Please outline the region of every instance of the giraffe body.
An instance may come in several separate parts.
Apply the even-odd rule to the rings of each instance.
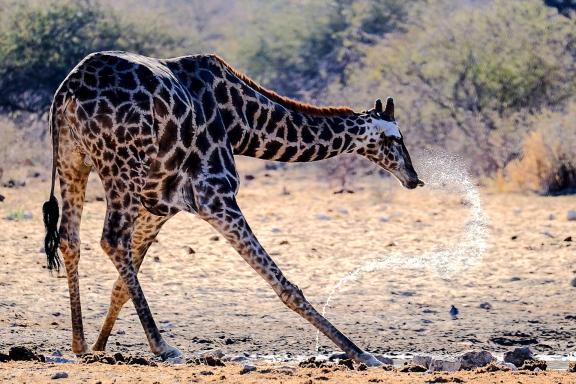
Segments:
[[[177,357],[181,352],[167,344],[159,333],[137,278],[137,273],[147,250],[164,223],[177,212],[185,211],[198,215],[216,228],[232,245],[251,267],[267,281],[285,304],[323,332],[352,358],[370,365],[379,365],[378,361],[355,345],[312,307],[297,286],[289,282],[255,237],[236,202],[236,195],[240,184],[234,161],[234,154],[286,162],[320,160],[346,153],[358,153],[390,171],[409,189],[423,184],[416,175],[393,116],[393,104],[389,98],[385,111],[379,101],[371,112],[355,113],[346,107],[316,107],[285,98],[261,87],[214,55],[200,55],[161,60],[123,52],[100,52],[88,56],[72,70],[55,94],[50,117],[54,147],[54,166],[59,176],[62,196],[62,216],[58,233],[48,230],[47,241],[59,234],[59,243],[67,273],[71,304],[74,352],[80,354],[88,352],[83,332],[77,267],[80,255],[79,229],[87,178],[91,170],[97,172],[105,188],[107,209],[101,244],[120,274],[113,288],[110,308],[94,349],[103,350],[119,312],[125,302],[132,299],[153,352],[165,358]],[[56,252],[47,248],[50,265],[58,266]],[[57,205],[47,210],[57,214]],[[47,222],[54,224],[53,215]]]

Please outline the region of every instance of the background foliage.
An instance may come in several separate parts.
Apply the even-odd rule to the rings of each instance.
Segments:
[[[4,137],[43,137],[36,131],[45,132],[45,125],[30,125],[30,113],[43,118],[53,92],[71,68],[89,52],[108,49],[128,50],[154,56],[168,56],[209,51],[215,51],[265,85],[285,95],[320,104],[347,103],[359,109],[369,108],[375,98],[393,95],[396,99],[400,124],[411,147],[435,146],[462,154],[476,173],[490,178],[499,190],[529,190],[541,193],[554,193],[573,190],[576,186],[575,173],[576,143],[576,43],[575,2],[559,0],[466,0],[457,2],[446,0],[215,0],[208,2],[200,0],[116,0],[20,1],[0,0],[0,64],[0,111]],[[4,151],[0,158],[9,158]]]

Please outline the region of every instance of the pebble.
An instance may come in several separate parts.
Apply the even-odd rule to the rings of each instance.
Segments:
[[[460,369],[465,370],[469,370],[483,367],[487,365],[492,362],[496,361],[496,359],[490,352],[486,351],[467,351],[457,358],[460,363]]]
[[[318,220],[327,221],[331,220],[331,217],[327,215],[323,214],[318,214],[316,217]]]
[[[249,364],[244,364],[241,370],[240,369],[240,374],[243,375],[252,372],[256,371],[258,369],[254,366]]]
[[[512,351],[504,352],[504,362],[513,364],[517,367],[521,367],[525,361],[529,360],[533,360],[533,354],[531,350],[527,347],[522,347],[520,348],[516,348]]]
[[[194,249],[192,247],[188,246],[186,248],[188,254],[194,254],[196,253]]]
[[[52,380],[63,379],[68,378],[69,376],[67,372],[58,372],[54,374],[51,377]]]
[[[567,220],[570,221],[576,221],[576,210],[569,210],[567,213]]]
[[[490,303],[486,302],[479,304],[479,308],[487,310],[491,310],[492,309],[492,305]]]

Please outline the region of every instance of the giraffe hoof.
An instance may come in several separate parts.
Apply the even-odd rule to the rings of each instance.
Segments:
[[[183,358],[183,355],[181,351],[177,348],[167,345],[165,349],[161,354],[160,352],[160,356],[163,361],[167,361],[169,362],[176,363],[180,362]]]
[[[367,352],[363,352],[357,356],[354,360],[355,360],[360,363],[364,363],[366,366],[371,367],[379,367],[383,365],[383,363],[377,359],[371,354]]]

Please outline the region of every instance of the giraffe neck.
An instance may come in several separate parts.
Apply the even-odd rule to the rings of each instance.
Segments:
[[[363,139],[366,129],[368,117],[362,114],[358,114],[347,111],[340,113],[335,112],[329,116],[320,116],[300,110],[294,107],[273,101],[247,84],[241,79],[225,70],[224,82],[215,82],[214,92],[222,118],[235,154],[264,159],[288,162],[305,162],[321,160],[353,151],[359,141]]]
[[[327,117],[311,116],[298,111],[289,110],[275,103],[266,103],[261,105],[251,124],[239,126],[228,127],[228,132],[235,154],[264,159],[288,162],[305,162],[321,160],[333,157],[343,153],[348,153],[354,150],[357,142],[365,129],[363,124],[358,122],[356,116],[333,116]]]

